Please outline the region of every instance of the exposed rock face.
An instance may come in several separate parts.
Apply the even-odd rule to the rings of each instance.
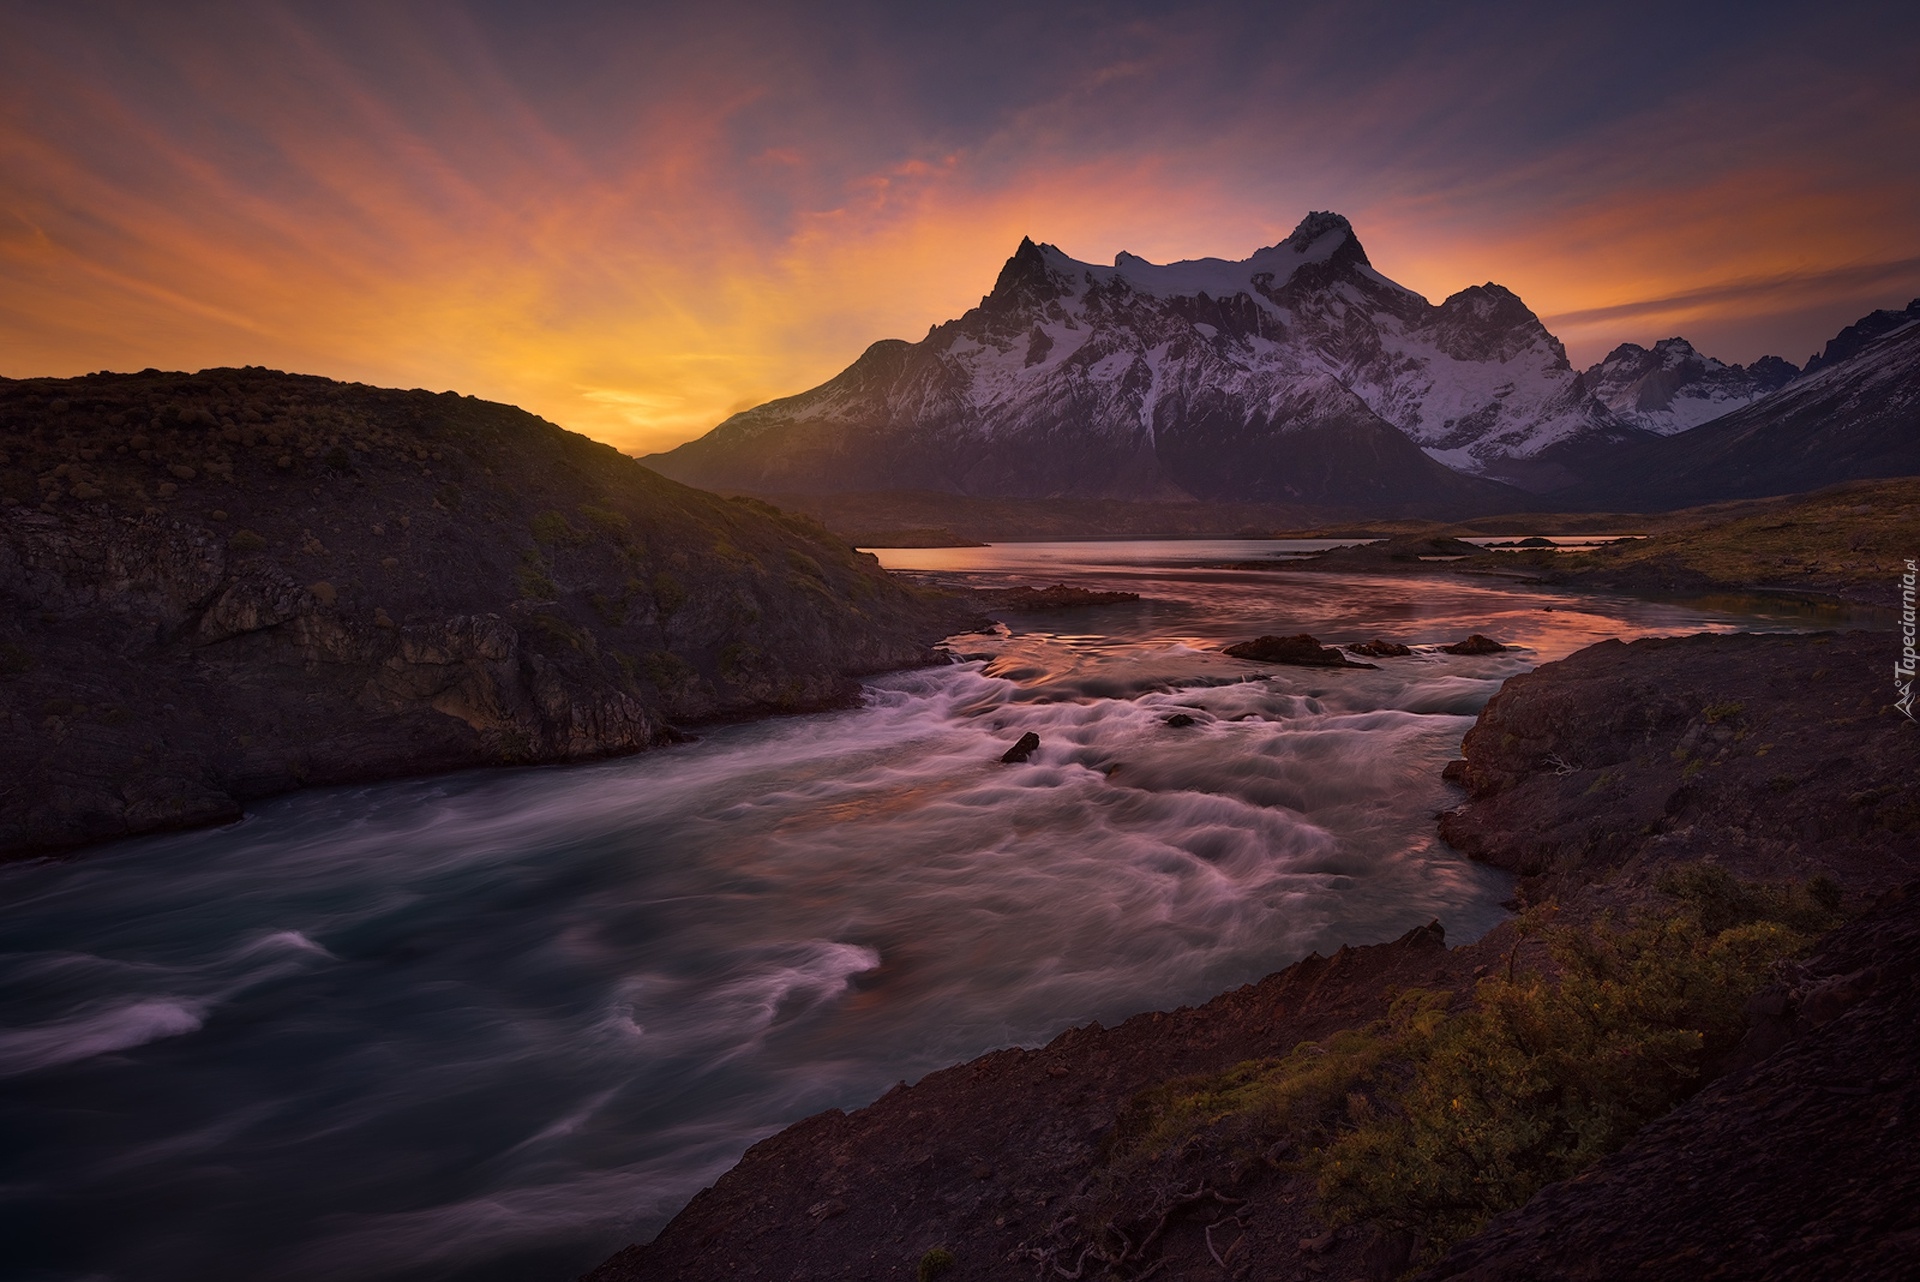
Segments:
[[[1508,647],[1477,632],[1459,642],[1441,647],[1444,652],[1459,655],[1483,655],[1504,652]]]
[[[621,455],[514,409],[455,396],[392,392],[251,370],[6,382],[0,391],[0,852],[23,852],[235,817],[242,801],[306,784],[377,778],[489,763],[569,760],[637,750],[671,736],[675,722],[819,706],[847,698],[852,675],[930,660],[929,643],[957,624],[955,608],[898,583],[816,525],[750,502],[728,502],[665,480]]]
[[[1402,657],[1411,656],[1411,648],[1403,644],[1382,639],[1376,638],[1367,642],[1346,646],[1350,652],[1371,657]]]
[[[1881,337],[1920,319],[1920,299],[1914,299],[1903,309],[1878,309],[1845,328],[1828,343],[1822,352],[1809,358],[1802,372],[1809,375],[1858,354]]]
[[[1507,681],[1465,737],[1464,760],[1448,766],[1448,777],[1467,789],[1468,802],[1441,818],[1440,834],[1457,849],[1540,881],[1533,894],[1566,893],[1599,876],[1680,860],[1712,857],[1752,870],[1745,875],[1800,878],[1820,871],[1861,889],[1886,888],[1920,872],[1920,785],[1913,772],[1916,727],[1892,709],[1893,634],[1862,632],[1808,635],[1735,635],[1603,642]]]
[[[1780,357],[1762,357],[1751,366],[1729,365],[1698,352],[1686,339],[1677,337],[1658,341],[1651,350],[1632,343],[1621,344],[1582,375],[1589,391],[1623,423],[1663,436],[1682,432],[1747,405],[1793,380],[1801,371]]]
[[[1252,640],[1225,647],[1224,652],[1233,657],[1255,662],[1314,667],[1372,669],[1377,665],[1353,662],[1334,649],[1321,646],[1314,637],[1304,634],[1285,637],[1265,635]]]
[[[1638,436],[1591,397],[1557,341],[1515,295],[1493,283],[1464,290],[1437,306],[1376,272],[1345,218],[1316,212],[1282,242],[1235,263],[1212,258],[1159,266],[1125,253],[1110,268],[1076,261],[1052,246],[1023,241],[980,306],[915,342],[878,342],[844,373],[817,389],[739,413],[699,440],[648,460],[670,475],[707,486],[765,491],[939,490],[974,495],[1237,499],[1447,510],[1512,506],[1519,497],[1432,466],[1433,458],[1468,471],[1502,476],[1554,445]],[[1550,466],[1545,483],[1565,485],[1567,477]]]

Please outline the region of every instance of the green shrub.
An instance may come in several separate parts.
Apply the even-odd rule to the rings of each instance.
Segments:
[[[1699,919],[1703,929],[1715,934],[1734,926],[1775,921],[1801,933],[1816,934],[1832,928],[1840,919],[1841,889],[1833,880],[1818,875],[1804,884],[1781,885],[1741,881],[1719,866],[1695,863],[1668,868],[1656,879],[1656,888]]]
[[[249,529],[243,528],[235,532],[228,540],[227,545],[229,550],[237,554],[245,554],[259,551],[267,547],[267,540],[259,534]]]
[[[592,528],[611,537],[622,537],[628,533],[630,526],[628,518],[621,513],[589,504],[581,504],[578,508],[579,513],[584,517]]]
[[[533,621],[537,629],[543,634],[558,643],[580,652],[592,655],[597,653],[598,646],[591,634],[558,615],[542,612],[535,615]]]
[[[667,650],[652,650],[641,660],[641,668],[647,680],[664,692],[679,689],[698,680],[698,673],[684,660]]]
[[[663,623],[679,611],[688,599],[687,591],[676,577],[664,570],[654,576],[652,590],[659,618]]]
[[[817,560],[798,549],[788,548],[785,555],[789,567],[797,574],[817,580],[824,580],[825,572]]]
[[[1327,1213],[1334,1221],[1370,1220],[1423,1234],[1436,1246],[1476,1231],[1492,1214],[1519,1205],[1545,1184],[1568,1177],[1619,1147],[1640,1127],[1690,1094],[1706,1070],[1733,1048],[1745,1030],[1745,1002],[1765,983],[1775,962],[1802,949],[1837,920],[1838,890],[1826,881],[1799,888],[1742,884],[1720,869],[1697,866],[1670,871],[1661,888],[1677,902],[1625,929],[1605,922],[1586,929],[1548,931],[1558,978],[1532,974],[1483,980],[1471,1009],[1436,1023],[1424,1043],[1403,1043],[1404,1067],[1373,1084],[1378,1100],[1320,1151],[1313,1165]]]
[[[759,665],[762,655],[758,648],[744,642],[735,641],[723,648],[719,657],[719,671],[723,679],[735,685],[742,685],[751,679]]]
[[[522,552],[519,565],[514,572],[517,590],[523,599],[536,600],[551,600],[557,598],[559,590],[552,578],[550,569],[544,557],[535,549],[528,549]]]
[[[629,606],[628,598],[624,594],[615,596],[595,591],[589,594],[589,603],[599,617],[611,627],[620,627],[625,623]]]
[[[1109,1138],[1108,1164],[1119,1181],[1196,1143],[1238,1159],[1289,1148],[1318,1191],[1321,1216],[1331,1224],[1367,1221],[1421,1236],[1432,1253],[1622,1145],[1637,1129],[1690,1094],[1745,1032],[1745,1003],[1767,980],[1776,961],[1800,951],[1839,920],[1839,888],[1822,878],[1800,887],[1741,883],[1721,869],[1697,865],[1670,870],[1657,885],[1669,901],[1625,927],[1609,921],[1578,929],[1546,926],[1547,912],[1529,913],[1516,928],[1546,938],[1555,964],[1550,975],[1513,971],[1513,957],[1477,986],[1472,1003],[1456,1011],[1450,994],[1409,989],[1375,1024],[1302,1045],[1283,1058],[1246,1062],[1222,1074],[1177,1079],[1139,1094],[1123,1110]]]
[[[530,522],[531,532],[536,541],[544,545],[562,545],[575,546],[585,542],[585,536],[573,527],[564,514],[558,511],[549,511],[537,515]]]
[[[952,1268],[957,1262],[953,1253],[945,1247],[936,1247],[929,1250],[921,1257],[916,1270],[916,1282],[932,1282]]]

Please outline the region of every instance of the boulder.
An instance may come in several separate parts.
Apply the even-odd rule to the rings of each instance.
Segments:
[[[1412,654],[1411,649],[1403,644],[1376,638],[1366,642],[1350,645],[1346,647],[1350,652],[1371,657],[1403,657]]]
[[[1013,764],[1024,763],[1040,746],[1040,738],[1035,732],[1027,732],[1000,758],[1003,763]]]
[[[1077,608],[1138,602],[1138,593],[1120,591],[1101,591],[1061,584],[1043,588],[1020,586],[986,593],[983,600],[987,608],[1005,610],[1043,610]]]
[[[1334,649],[1323,647],[1311,635],[1300,634],[1287,637],[1264,635],[1253,640],[1226,647],[1224,653],[1233,657],[1257,662],[1316,667],[1372,669],[1377,665],[1353,662]]]
[[[1481,655],[1504,652],[1508,647],[1481,634],[1471,634],[1467,639],[1457,643],[1441,647],[1444,652],[1459,655]]]

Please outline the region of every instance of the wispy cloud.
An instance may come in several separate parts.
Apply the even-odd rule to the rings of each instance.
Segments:
[[[476,1],[468,5],[12,6],[0,12],[0,372],[14,376],[101,368],[256,363],[507,399],[630,449],[658,449],[704,430],[746,401],[794,392],[833,374],[875,338],[917,335],[975,302],[1023,233],[1092,259],[1240,254],[1280,238],[1309,207],[1347,212],[1382,270],[1435,297],[1492,278],[1519,290],[1585,358],[1680,321],[1730,359],[1817,346],[1838,311],[1904,301],[1920,219],[1920,113],[1910,73],[1920,21],[1891,5],[1845,4],[1820,21],[1782,2],[1742,6],[1739,16],[1653,4],[1581,9],[1490,2],[1437,10],[1393,4],[968,6],[558,3],[534,8]]]
[[[1541,319],[1550,325],[1586,325],[1596,322],[1692,315],[1730,302],[1763,314],[1774,314],[1807,304],[1810,299],[1823,302],[1837,294],[1850,297],[1864,288],[1891,294],[1920,282],[1920,256],[1904,259],[1731,282],[1669,295],[1547,315]]]

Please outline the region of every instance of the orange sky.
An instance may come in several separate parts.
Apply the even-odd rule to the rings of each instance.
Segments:
[[[1282,237],[1309,208],[1333,208],[1352,218],[1378,269],[1433,298],[1491,279],[1515,289],[1586,364],[1615,344],[1683,334],[1728,361],[1774,352],[1800,362],[1844,322],[1920,293],[1920,117],[1912,87],[1913,21],[1869,5],[1882,30],[1827,34],[1759,6],[1706,58],[1653,55],[1606,27],[1554,25],[1488,5],[1477,20],[1408,31],[1379,25],[1394,6],[1359,6],[1269,30],[1252,10],[1232,5],[1118,17],[1114,5],[1030,21],[1016,11],[944,28],[873,7],[709,10],[702,19],[626,6],[574,6],[553,21],[501,5],[211,7],[169,22],[144,7],[51,6],[0,11],[0,375],[259,364],[383,384],[450,388],[516,404],[637,453],[701,434],[733,410],[823,381],[878,337],[914,337],[977,302],[1022,234],[1091,260],[1245,254]]]

